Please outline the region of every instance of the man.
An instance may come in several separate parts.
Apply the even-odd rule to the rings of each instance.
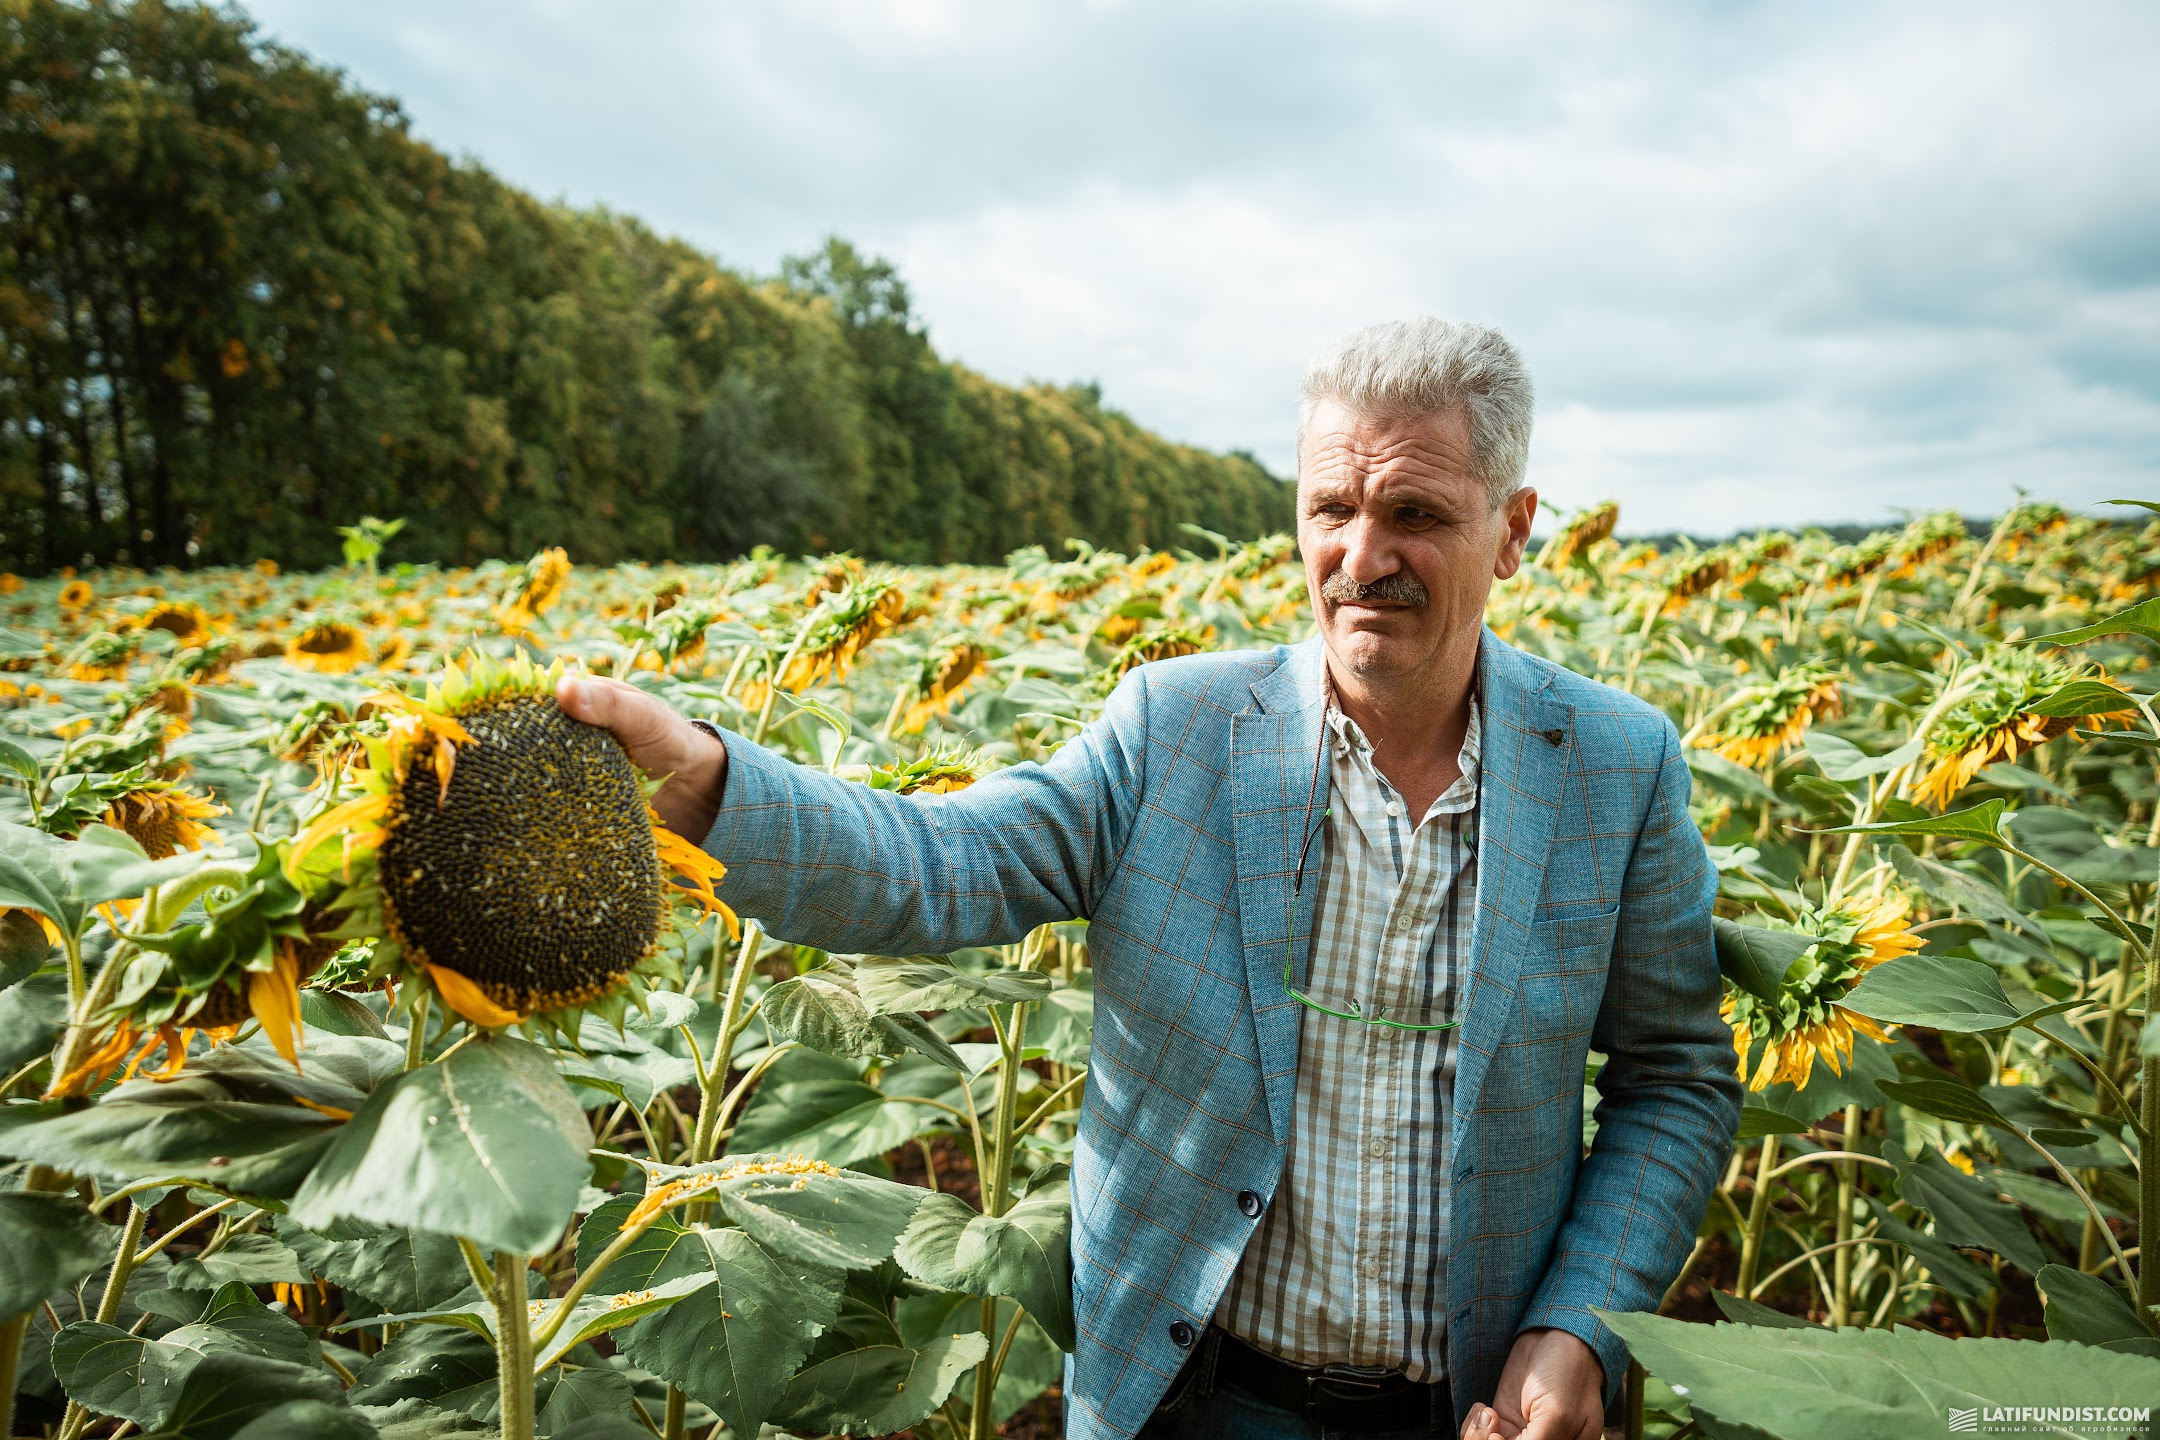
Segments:
[[[1094,1049],[1074,1164],[1074,1287],[1079,1337],[1065,1392],[1068,1434],[1170,1440],[1440,1432],[1565,1440],[1597,1436],[1627,1357],[1593,1310],[1651,1307],[1681,1264],[1738,1120],[1739,1096],[1710,937],[1714,874],[1686,809],[1690,782],[1673,726],[1645,703],[1513,650],[1481,625],[1490,585],[1519,568],[1537,498],[1523,483],[1533,400],[1519,357],[1496,331],[1427,319],[1358,331],[1315,362],[1303,385],[1297,527],[1318,634],[1300,646],[1161,661],[1129,674],[1097,721],[1042,766],[1014,766],[955,796],[905,800],[786,763],[733,734],[695,728],[649,696],[610,680],[565,681],[564,708],[614,732],[646,770],[672,776],[653,802],[664,820],[728,863],[730,900],[787,939],[845,951],[912,953],[1015,940],[1045,921],[1087,916],[1097,995]],[[1602,1051],[1595,1142],[1580,1143],[1585,1059]]]

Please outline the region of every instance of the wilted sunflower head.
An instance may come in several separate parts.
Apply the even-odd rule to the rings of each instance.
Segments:
[[[1777,1082],[1806,1086],[1818,1055],[1838,1075],[1851,1056],[1855,1031],[1881,1041],[1889,1037],[1873,1020],[1837,1004],[1872,967],[1920,949],[1925,941],[1908,926],[1909,901],[1899,891],[1887,887],[1826,906],[1803,906],[1796,920],[1760,919],[1753,923],[1817,937],[1816,943],[1789,965],[1775,1006],[1744,990],[1729,986],[1720,1010],[1732,1027],[1739,1064],[1750,1089],[1760,1091]],[[1755,1041],[1763,1041],[1763,1053],[1750,1075],[1746,1067]]]
[[[1130,567],[1127,578],[1134,584],[1143,583],[1175,568],[1178,563],[1176,557],[1167,552],[1159,551],[1141,558]]]
[[[1895,542],[1894,556],[1897,562],[1895,577],[1908,577],[1916,573],[1920,566],[1954,548],[1967,538],[1966,524],[1962,515],[1953,510],[1934,513],[1913,521]]]
[[[856,655],[899,622],[907,605],[900,587],[890,580],[871,578],[823,595],[795,652],[780,676],[780,687],[796,694],[822,681],[844,679]]]
[[[1613,535],[1619,512],[1617,502],[1608,501],[1578,513],[1556,538],[1547,558],[1552,569],[1561,569],[1587,553],[1595,545]]]
[[[505,663],[477,654],[447,668],[423,698],[381,696],[393,714],[387,734],[362,741],[361,755],[345,776],[361,793],[313,820],[294,843],[291,864],[328,882],[348,876],[340,904],[355,912],[350,932],[380,935],[375,970],[422,981],[469,1021],[502,1026],[601,1000],[661,959],[658,944],[672,895],[736,921],[712,890],[724,869],[655,821],[642,778],[611,734],[565,716],[553,699],[562,664],[540,670],[522,654]]]
[[[1832,718],[1842,712],[1841,677],[1830,665],[1812,661],[1789,667],[1773,679],[1748,686],[1736,693],[1717,730],[1700,736],[1695,743],[1739,764],[1771,769],[1781,754],[1798,740],[1816,719]]]
[[[101,822],[129,834],[152,860],[167,858],[181,851],[193,851],[218,840],[215,830],[201,821],[227,812],[225,808],[163,781],[144,781],[112,801]]]
[[[525,566],[518,589],[498,612],[498,619],[506,634],[521,634],[560,599],[566,587],[573,568],[563,547],[551,547],[533,556]]]
[[[1138,636],[1126,643],[1104,674],[1111,684],[1142,664],[1204,652],[1213,637],[1209,629],[1173,628]]]
[[[903,734],[919,734],[933,715],[948,711],[964,691],[987,672],[989,656],[984,647],[961,639],[934,651],[926,659],[916,682],[916,699],[907,711],[899,728]]]
[[[341,621],[325,621],[310,626],[292,638],[283,651],[285,660],[294,666],[320,673],[340,674],[349,672],[369,662],[373,654],[365,635],[357,626]]]
[[[1722,550],[1710,550],[1682,560],[1668,585],[1663,608],[1668,613],[1678,609],[1689,600],[1710,592],[1723,582],[1731,572],[1731,556]]]
[[[160,601],[136,620],[135,628],[141,631],[160,630],[172,635],[180,646],[200,646],[211,638],[213,628],[208,615],[199,604],[183,601]]]
[[[123,679],[138,650],[139,636],[133,633],[121,633],[99,630],[86,637],[68,656],[65,663],[68,679],[91,683]]]
[[[937,746],[914,761],[875,767],[859,774],[871,788],[904,794],[953,792],[966,788],[988,771],[988,760],[981,752],[963,744]]]
[[[2029,713],[2039,703],[2073,680],[2088,679],[2114,684],[2096,667],[2057,660],[2026,648],[2004,646],[1988,650],[1970,676],[1971,692],[1939,717],[1929,732],[1925,753],[1930,765],[1914,789],[1915,798],[1925,804],[1946,805],[1989,763],[2009,760],[2083,723],[2090,724],[2136,713],[2127,701],[2120,711],[2068,716],[2042,716]]]

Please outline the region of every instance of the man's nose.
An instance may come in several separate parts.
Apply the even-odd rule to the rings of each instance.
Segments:
[[[1343,547],[1339,568],[1352,580],[1360,584],[1369,585],[1404,568],[1401,557],[1385,527],[1362,515],[1352,521],[1341,533]]]

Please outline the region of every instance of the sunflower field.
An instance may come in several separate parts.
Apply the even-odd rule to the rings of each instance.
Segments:
[[[344,567],[0,577],[0,1382],[13,1435],[249,1440],[892,1434],[951,1440],[1056,1432],[1062,1352],[1072,1344],[1067,1167],[1085,1084],[1093,1001],[1084,921],[1047,926],[1012,946],[916,956],[830,955],[770,934],[729,908],[724,865],[660,828],[621,748],[554,709],[553,680],[568,667],[614,676],[839,777],[929,799],[1054,751],[1135,665],[1203,650],[1277,644],[1309,633],[1303,575],[1288,537],[1239,544],[1196,528],[1178,552],[1018,551],[1001,567],[895,568],[756,552],[732,565],[579,567],[561,550],[464,569],[387,564],[399,525],[367,519],[343,531]],[[1710,548],[1620,542],[1612,505],[1569,515],[1489,609],[1503,638],[1664,708],[1688,743],[1698,820],[1721,876],[1717,946],[1747,1109],[1693,1252],[1657,1314],[1611,1316],[1636,1356],[1614,1424],[1628,1437],[1916,1438],[2053,1406],[2029,1433],[2147,1435],[2160,1393],[2160,1272],[2140,1246],[2160,1225],[2160,1169],[2143,1154],[2160,1125],[2160,713],[2160,504],[2084,517],[2026,501],[1979,530],[1946,513],[1844,545],[1819,532],[1750,534]],[[1585,1144],[1595,1133],[1596,1056],[1584,1080]]]

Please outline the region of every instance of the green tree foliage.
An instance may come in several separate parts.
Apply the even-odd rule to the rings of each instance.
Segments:
[[[0,564],[33,570],[88,563],[335,562],[336,528],[366,514],[427,516],[398,539],[392,559],[462,561],[565,544],[584,562],[636,557],[723,558],[758,544],[922,562],[994,561],[1015,548],[1079,537],[1130,552],[1174,543],[1181,521],[1244,537],[1287,526],[1288,488],[1253,460],[1168,444],[1102,404],[1096,388],[998,385],[936,355],[893,268],[836,239],[761,283],[626,217],[548,205],[415,139],[396,105],[261,37],[241,14],[196,5],[0,1],[0,515]]]

